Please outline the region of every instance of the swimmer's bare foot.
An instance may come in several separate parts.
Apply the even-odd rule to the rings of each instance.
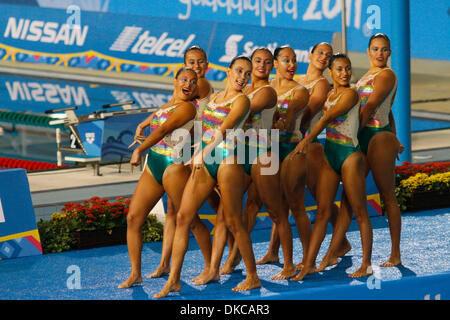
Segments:
[[[373,273],[373,272],[370,262],[369,264],[363,263],[361,267],[353,273],[348,275],[352,278],[364,277]]]
[[[202,274],[194,279],[194,281],[193,279],[194,285],[204,285],[210,282],[216,282],[220,280],[220,276],[218,272],[215,272],[211,271],[206,274]]]
[[[240,255],[231,261],[228,258],[224,265],[220,268],[220,275],[230,274],[236,267],[238,265],[239,265],[241,258]]]
[[[279,262],[279,258],[277,254],[270,253],[268,252],[264,257],[257,261],[256,260],[256,265],[268,264],[273,263],[277,263]]]
[[[118,286],[119,289],[125,288],[129,288],[135,285],[142,283],[142,276],[140,275],[133,275],[132,273],[128,279],[119,285]]]
[[[392,254],[389,259],[385,262],[380,265],[380,267],[394,267],[401,264],[401,260],[399,256],[398,257],[394,257]]]
[[[146,276],[148,278],[158,278],[163,276],[169,274],[170,270],[170,266],[162,267],[164,266],[158,266],[156,270],[152,273]]]
[[[295,267],[297,271],[301,271],[304,267],[304,263],[303,261],[301,262],[295,266]],[[314,271],[316,269],[315,264],[313,267]]]
[[[316,272],[320,272],[324,270],[329,266],[332,266],[337,264],[338,263],[338,259],[337,257],[330,254],[327,254],[323,259],[318,268],[316,268]]]
[[[175,283],[170,283],[172,282],[167,281],[162,290],[158,293],[153,296],[153,298],[161,298],[165,297],[171,292],[177,292],[181,290],[181,285],[180,281],[176,281]]]
[[[258,276],[256,275],[254,276],[247,276],[247,278],[242,282],[232,289],[234,291],[245,291],[253,289],[258,288],[261,286],[261,283]]]
[[[290,278],[296,275],[296,267],[292,265],[293,266],[287,267],[285,266],[281,272],[271,278],[273,280],[285,280]]]
[[[204,278],[209,274],[209,268],[205,268],[201,273],[201,274],[196,277],[192,279],[192,283],[193,281],[194,283],[198,281],[200,281]]]
[[[302,281],[304,277],[308,274],[312,274],[315,273],[315,267],[313,266],[304,266],[303,268],[297,276],[290,278],[290,280],[295,281]]]
[[[304,265],[303,261],[299,263],[295,266],[295,268],[297,271],[301,271],[303,269]]]
[[[350,251],[352,247],[350,243],[347,238],[344,238],[344,239],[339,247],[336,252],[336,256],[338,257],[342,257],[345,256],[346,253]]]

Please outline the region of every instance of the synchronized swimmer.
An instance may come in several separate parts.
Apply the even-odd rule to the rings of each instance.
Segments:
[[[389,37],[383,33],[371,36],[368,50],[370,69],[357,83],[355,89],[350,83],[352,72],[350,59],[344,54],[334,54],[330,44],[322,42],[314,46],[309,55],[310,63],[306,74],[295,80],[298,59],[290,46],[277,47],[273,52],[266,48],[257,48],[250,57],[236,56],[228,66],[225,90],[215,93],[205,76],[208,66],[206,52],[196,45],[185,51],[184,65],[175,76],[173,98],[150,115],[136,130],[135,141],[140,143],[133,153],[130,163],[132,167],[139,164],[142,152],[149,150],[147,165],[133,194],[127,219],[127,241],[131,267],[130,277],[118,287],[127,288],[142,282],[141,269],[142,236],[141,228],[147,215],[165,192],[169,196],[160,265],[148,277],[154,278],[169,274],[169,278],[161,291],[153,298],[161,298],[181,289],[180,275],[189,240],[189,229],[193,232],[204,258],[204,270],[193,281],[196,286],[219,280],[221,274],[230,273],[243,257],[246,269],[246,279],[232,290],[243,291],[261,287],[255,265],[277,262],[280,244],[283,251],[284,269],[272,279],[303,280],[308,275],[334,264],[352,248],[345,235],[354,212],[360,229],[363,254],[361,268],[348,276],[360,278],[371,273],[373,233],[367,209],[365,178],[370,170],[387,210],[392,241],[391,256],[380,266],[391,267],[400,264],[400,239],[401,217],[394,191],[394,177],[395,159],[404,149],[397,138],[391,109],[397,86],[396,74],[386,65],[391,53]],[[273,222],[269,250],[261,260],[255,261],[250,235],[257,215],[263,204]],[[214,237],[212,243],[209,231],[196,213],[206,200],[217,214]],[[181,141],[177,128],[193,136],[194,120],[201,122],[202,133],[201,142],[188,148],[178,148]],[[288,219],[289,211],[292,212],[303,249],[303,258],[294,266],[293,235]],[[315,223],[312,227],[304,205],[306,187],[311,192],[318,205]],[[333,236],[327,253],[316,269],[316,259],[325,235],[328,222],[333,225]],[[335,205],[334,200],[340,181],[344,186],[340,208]],[[220,269],[220,263],[227,240],[230,248],[228,259]],[[325,144],[321,144],[317,137],[324,129],[326,133]],[[149,125],[151,130],[149,137],[143,136],[143,129]],[[228,136],[229,130],[244,132],[244,138],[238,134]],[[322,75],[327,68],[332,84]],[[276,71],[275,79],[268,81],[274,67]],[[247,191],[248,197],[244,207],[244,195]],[[269,170],[275,162],[277,170]]]

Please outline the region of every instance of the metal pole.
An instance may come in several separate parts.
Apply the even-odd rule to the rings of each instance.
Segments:
[[[398,86],[395,100],[392,109],[395,121],[397,134],[398,138],[405,148],[404,152],[399,155],[400,161],[411,161],[411,97],[410,58],[410,0],[402,0],[400,1],[391,1],[392,18],[391,37],[390,35],[392,54],[391,58],[392,68],[397,76]]]
[[[56,128],[56,134],[57,152],[57,165],[60,166],[62,165],[62,155],[60,147],[61,147],[61,130],[60,128]]]
[[[341,29],[342,35],[341,39],[342,43],[342,52],[346,54],[347,54],[347,43],[346,24],[346,0],[341,0],[341,9],[342,7],[341,16]]]

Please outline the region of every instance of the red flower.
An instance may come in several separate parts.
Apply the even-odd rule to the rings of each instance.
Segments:
[[[403,162],[401,166],[396,166],[396,174],[400,176],[400,178],[407,178],[416,174],[420,172],[428,174],[432,174],[445,172],[450,171],[450,162],[433,162],[420,165],[413,165],[408,162]]]

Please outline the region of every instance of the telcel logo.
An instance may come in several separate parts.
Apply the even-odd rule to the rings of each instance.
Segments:
[[[174,57],[183,57],[184,52],[195,37],[195,34],[191,34],[185,39],[178,39],[169,37],[169,33],[167,32],[162,33],[159,37],[151,35],[150,31],[146,30],[141,35],[142,28],[136,27],[126,26],[119,35],[109,49],[112,51],[119,51],[124,52],[128,50],[130,46],[134,43],[131,49],[131,53],[140,54]]]
[[[20,18],[18,22],[15,17],[9,17],[7,25],[4,34],[5,38],[11,37],[9,38],[31,41],[57,44],[61,42],[67,45],[72,45],[83,46],[88,32],[88,26],[84,26],[83,28],[72,28],[67,24],[60,24],[56,22],[47,22],[40,20],[33,20]]]

